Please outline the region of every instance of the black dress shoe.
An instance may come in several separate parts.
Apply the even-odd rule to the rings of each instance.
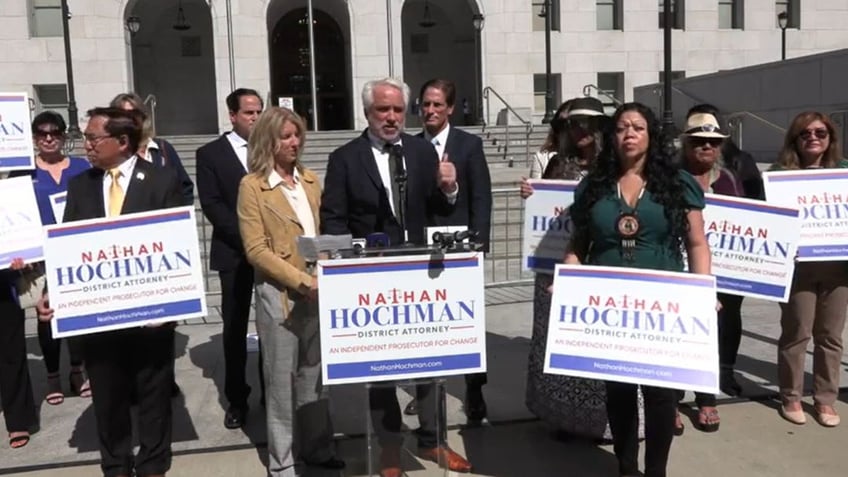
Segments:
[[[469,389],[466,394],[465,411],[468,420],[477,422],[481,421],[487,417],[487,407],[481,389]]]
[[[417,399],[413,398],[407,405],[404,410],[404,414],[407,415],[417,415],[419,411],[418,408],[418,404]]]
[[[247,411],[247,407],[242,407],[230,406],[225,413],[224,426],[228,429],[237,429],[243,426],[246,420]]]
[[[307,465],[312,466],[319,467],[327,469],[338,470],[344,469],[346,465],[344,461],[340,459],[334,457],[322,462],[307,462]]]

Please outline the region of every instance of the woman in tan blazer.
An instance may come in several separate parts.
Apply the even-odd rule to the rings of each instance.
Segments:
[[[344,463],[335,457],[327,397],[321,386],[317,293],[317,280],[309,271],[297,247],[298,236],[315,236],[319,228],[320,185],[315,174],[302,166],[299,161],[305,140],[305,126],[301,118],[288,109],[273,107],[260,114],[248,141],[250,173],[241,180],[238,199],[239,226],[247,258],[255,271],[256,326],[263,352],[262,370],[266,385],[265,393],[269,459],[268,472],[271,477],[295,476],[293,445],[297,440],[299,462],[336,469],[344,467]]]

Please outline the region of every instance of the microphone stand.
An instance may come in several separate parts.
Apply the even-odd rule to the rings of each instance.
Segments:
[[[404,166],[403,168],[402,155],[400,159],[394,157],[394,160],[398,160],[400,167],[396,168],[396,173],[394,179],[398,186],[400,211],[396,211],[402,232],[403,236],[403,246],[407,246],[411,245],[408,239],[408,236],[406,220],[406,210],[407,206],[406,187],[408,177]]]

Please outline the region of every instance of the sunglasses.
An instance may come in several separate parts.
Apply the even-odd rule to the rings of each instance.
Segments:
[[[599,121],[595,119],[591,118],[573,118],[571,119],[566,119],[566,126],[571,129],[581,129],[585,131],[594,130],[598,129]]]
[[[809,140],[814,136],[818,139],[826,139],[829,135],[829,131],[825,128],[817,128],[813,130],[808,129],[800,132],[799,137],[804,140]]]
[[[64,135],[60,130],[56,129],[50,130],[37,130],[34,135],[38,139],[45,139],[49,137],[56,139],[62,139]]]
[[[723,139],[719,138],[711,138],[693,137],[688,138],[688,143],[694,148],[700,148],[708,145],[714,148],[718,148],[723,144]]]

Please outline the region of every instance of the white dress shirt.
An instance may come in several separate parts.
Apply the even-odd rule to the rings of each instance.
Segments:
[[[425,128],[424,133],[424,138],[434,146],[437,152],[440,161],[444,156],[446,143],[447,141],[450,129],[450,124],[446,123],[445,127],[438,133],[434,136],[431,136]]]
[[[248,145],[247,141],[234,131],[230,131],[226,136],[237,157],[245,170],[249,172],[248,164],[247,145]]]
[[[276,170],[272,171],[268,178],[269,186],[273,189],[279,185],[284,196],[292,207],[304,231],[303,236],[308,237],[316,237],[316,230],[314,216],[305,191],[302,185],[300,175],[296,167],[293,175],[294,183],[294,187],[290,187],[283,179]]]
[[[121,173],[118,182],[123,191],[125,201],[132,174],[137,161],[137,156],[133,155],[117,167]],[[109,192],[112,182],[112,177],[107,169],[104,173],[102,188],[104,212],[107,217],[110,209]],[[140,177],[139,178],[143,180],[143,172],[139,172]]]

